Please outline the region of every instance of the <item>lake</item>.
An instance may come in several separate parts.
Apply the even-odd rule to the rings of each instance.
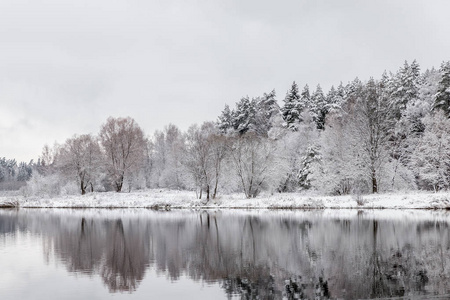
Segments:
[[[0,299],[180,299],[358,299],[403,297],[407,299],[450,298],[450,213],[446,211],[337,210],[287,211],[252,210],[196,211],[157,211],[142,209],[71,209],[30,209],[8,210],[0,210]]]

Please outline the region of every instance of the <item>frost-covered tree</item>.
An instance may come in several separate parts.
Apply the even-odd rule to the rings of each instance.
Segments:
[[[17,180],[18,172],[18,168],[17,163],[15,159],[7,159],[4,157],[0,159],[0,190],[15,190],[19,189],[21,185],[19,181]]]
[[[302,107],[302,103],[300,100],[300,96],[297,84],[294,81],[291,87],[287,92],[286,96],[284,100],[284,104],[281,109],[281,113],[286,125],[286,127],[292,130],[296,130],[300,119],[300,115],[305,107]]]
[[[84,195],[89,188],[91,192],[93,192],[95,183],[99,180],[103,163],[104,161],[102,152],[97,139],[90,135],[76,135],[68,140],[59,148],[57,165],[63,174],[76,181],[82,195]]]
[[[41,155],[39,158],[37,166],[37,171],[42,175],[49,175],[54,173],[55,171],[55,164],[57,160],[57,151],[59,147],[59,146],[56,142],[53,147],[51,147],[47,144],[44,145]]]
[[[147,155],[150,162],[151,168],[148,175],[150,179],[150,187],[158,188],[163,186],[161,186],[160,178],[161,178],[166,165],[168,155],[165,144],[165,136],[163,132],[158,130],[154,132],[153,137],[149,140],[149,144],[148,148],[149,152]]]
[[[327,194],[337,194],[341,195],[345,194],[366,192],[368,190],[366,176],[364,168],[365,164],[362,155],[362,145],[353,132],[354,126],[350,125],[349,120],[349,114],[352,112],[345,112],[350,109],[346,107],[343,112],[333,112],[328,115],[325,128],[321,134],[318,142],[319,146],[318,153],[310,165],[311,171],[309,177],[309,181],[314,189]]]
[[[435,95],[434,109],[436,110],[440,109],[444,111],[445,115],[450,119],[450,61],[442,63],[439,71],[442,79],[440,79],[437,93]]]
[[[438,111],[433,115],[428,116],[424,121],[426,128],[422,138],[416,140],[418,144],[412,156],[411,163],[418,179],[419,186],[426,189],[431,189],[436,191],[441,190],[445,190],[450,188],[450,119],[446,117],[443,111]]]
[[[212,194],[213,200],[216,196],[221,172],[222,162],[225,157],[226,149],[226,138],[219,135],[216,128],[212,122],[206,122],[200,127],[196,125],[192,125],[188,130],[186,136],[186,150],[183,162],[187,170],[191,175],[192,180],[199,191],[198,196],[202,198],[202,192],[205,191],[207,200],[210,200]]]
[[[268,132],[272,126],[274,118],[279,114],[280,110],[275,98],[276,97],[275,90],[273,90],[269,93],[264,93],[263,97],[258,97],[250,99],[248,96],[241,98],[241,100],[236,103],[236,107],[232,110],[226,105],[218,119],[217,125],[222,134],[230,134],[237,133],[242,135],[248,132],[254,133],[261,136],[267,136]]]
[[[401,113],[402,116],[398,124],[398,129],[403,135],[414,136],[422,134],[425,130],[425,126],[422,119],[429,114],[433,108],[436,93],[438,92],[440,73],[433,69],[431,70],[426,70],[424,74],[421,75],[420,84],[417,95],[417,97],[408,102],[406,106]]]
[[[309,86],[306,84],[303,89],[301,93],[299,103],[300,103],[299,106],[303,108],[308,108],[310,104],[311,98],[310,92],[309,90]]]
[[[402,111],[407,107],[408,103],[412,101],[418,97],[419,88],[420,84],[420,68],[418,63],[414,60],[410,66],[405,60],[404,65],[390,81],[390,85],[391,98],[393,102],[393,106],[392,107],[395,111],[395,115],[398,120],[402,115]]]
[[[300,189],[307,189],[311,186],[306,183],[310,174],[309,162],[307,162],[308,153],[308,148],[314,148],[318,138],[318,132],[315,124],[307,110],[305,110],[301,116],[303,121],[299,125],[297,131],[287,131],[282,137],[277,139],[277,153],[281,158],[280,163],[278,166],[279,171],[283,171],[280,177],[280,181],[278,189],[279,192],[291,192]]]
[[[270,120],[272,117],[280,112],[280,108],[279,107],[276,98],[276,92],[277,91],[273,90],[272,91],[268,93],[264,93],[259,102],[259,105],[260,109],[267,120]]]
[[[7,159],[4,157],[0,159],[0,169],[2,169],[0,177],[0,182],[3,181],[10,181],[15,180],[16,175],[17,163],[15,159]]]
[[[224,110],[220,113],[222,114],[218,117],[218,121],[217,123],[219,130],[220,128],[221,133],[225,134],[230,131],[234,129],[233,118],[233,113],[229,106],[226,103]]]
[[[211,145],[208,140],[209,136],[208,132],[202,131],[196,123],[188,129],[186,136],[186,151],[183,162],[187,170],[191,175],[196,187],[199,191],[199,198],[201,199],[203,189],[206,193],[206,199],[210,201],[210,194],[212,187],[214,174],[211,150]]]
[[[329,106],[327,102],[327,98],[326,98],[320,85],[321,84],[317,85],[316,91],[311,95],[310,107],[309,108],[314,120],[316,123],[317,129],[324,129],[325,123],[325,118],[329,110]]]
[[[260,137],[255,134],[250,133],[245,135],[236,137],[232,139],[230,147],[230,155],[232,164],[238,178],[239,184],[247,198],[254,198],[265,188],[267,188],[270,183],[270,176],[276,175],[275,168],[275,155],[276,149],[273,142],[268,139]]]
[[[233,119],[232,117],[233,122],[234,130],[240,134],[244,134],[247,132],[255,132],[257,128],[256,125],[256,105],[257,103],[255,99],[251,99],[247,96],[242,98],[236,105],[236,109],[234,110]]]
[[[179,128],[172,124],[168,124],[163,131],[156,131],[151,141],[150,149],[151,147],[150,158],[152,167],[151,180],[151,186],[161,188],[166,188],[181,189],[185,187],[184,182],[185,181],[182,164],[185,143],[183,134]]]
[[[214,173],[213,192],[212,198],[215,199],[217,195],[218,191],[219,184],[219,180],[221,180],[224,167],[224,162],[228,154],[228,149],[229,139],[224,136],[219,134],[214,130],[212,134],[209,135],[209,142],[211,145],[211,154],[213,166]]]
[[[0,167],[0,182],[2,182],[6,181],[7,175],[7,173],[5,169],[6,168]]]
[[[135,120],[129,117],[123,118],[115,118],[111,117],[107,119],[106,123],[102,125],[99,136],[102,145],[106,155],[106,169],[110,179],[117,193],[121,191],[124,183],[125,176],[129,176],[140,168],[145,162],[145,154],[146,140],[143,132]]]
[[[337,90],[333,85],[330,90],[326,96],[326,103],[323,111],[324,115],[324,119],[326,116],[330,111],[340,110],[342,106],[345,99],[345,91],[343,86],[341,82]]]
[[[395,121],[392,114],[392,109],[390,105],[389,99],[378,82],[372,79],[367,82],[367,83],[355,100],[350,122],[353,126],[352,130],[354,135],[362,146],[362,155],[366,164],[366,178],[369,179],[371,192],[378,193],[378,182],[383,165],[386,161],[387,157],[387,148],[389,143],[389,139],[394,128]]]
[[[330,115],[321,139],[320,162],[315,164],[314,184],[316,188],[326,186],[327,192],[340,194],[369,191],[375,193],[379,191],[379,181],[383,174],[384,167],[388,160],[389,139],[393,130],[395,121],[393,117],[389,99],[383,91],[381,83],[372,79],[363,84],[358,81],[353,82],[345,104],[340,112],[336,112]]]
[[[300,168],[297,174],[297,179],[298,185],[301,190],[306,190],[310,189],[312,185],[311,180],[312,182],[311,176],[313,172],[313,164],[321,159],[319,152],[315,145],[312,145],[307,148],[300,162]]]
[[[17,177],[17,181],[25,182],[26,181],[30,180],[31,177],[33,173],[33,168],[34,164],[32,159],[28,164],[24,162],[21,162],[18,167]]]
[[[276,94],[274,89],[269,93],[264,93],[262,97],[255,98],[256,103],[255,132],[259,135],[263,136],[267,136],[269,132],[273,125],[274,120],[280,113],[280,108],[276,100]]]

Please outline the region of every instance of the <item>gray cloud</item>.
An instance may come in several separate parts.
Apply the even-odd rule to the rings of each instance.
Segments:
[[[192,123],[215,119],[226,103],[232,104],[242,96],[256,96],[275,88],[281,100],[293,80],[313,87],[320,83],[326,88],[356,78],[367,79],[371,76],[378,77],[385,69],[395,71],[406,60],[417,59],[423,68],[438,67],[441,61],[450,59],[450,22],[447,16],[450,6],[449,1],[296,1],[215,1],[199,0],[155,1],[86,0],[74,1],[48,0],[2,0],[0,6],[0,155],[25,160],[37,157],[45,143],[62,142],[74,133],[96,133],[108,116],[133,116],[148,134],[171,122],[185,128]]]

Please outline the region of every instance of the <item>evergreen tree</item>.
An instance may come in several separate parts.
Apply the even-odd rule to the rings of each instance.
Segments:
[[[397,120],[400,119],[402,113],[406,107],[408,103],[412,101],[418,97],[419,88],[420,70],[420,68],[415,59],[410,66],[406,60],[404,65],[397,73],[393,80],[392,85],[392,98],[394,102],[394,107],[395,113]]]
[[[261,97],[254,99],[255,103],[255,131],[258,135],[267,136],[269,131],[272,127],[272,124],[274,120],[274,117],[280,114],[280,109],[276,101],[276,94],[274,89],[270,93],[266,93]]]
[[[232,117],[233,129],[241,135],[249,131],[252,132],[257,132],[256,123],[257,100],[255,99],[250,100],[248,96],[242,98],[237,104]]]
[[[6,181],[7,175],[6,176],[6,171],[4,167],[0,165],[0,182],[2,182]]]
[[[26,162],[21,162],[18,167],[17,177],[17,181],[27,181],[31,178],[32,174],[32,162],[31,160],[30,164],[24,163]]]
[[[326,115],[328,112],[328,104],[326,98],[320,85],[321,84],[318,84],[316,90],[311,97],[310,108],[311,113],[318,129],[324,129],[325,119]]]
[[[344,99],[343,90],[338,91],[332,86],[326,97],[325,112],[326,114],[331,111],[340,109],[343,101]],[[341,84],[341,88],[343,89],[342,82]]]
[[[272,119],[281,112],[276,100],[276,94],[274,89],[269,93],[264,93],[263,97],[258,97],[250,99],[249,97],[243,97],[240,101],[236,103],[236,107],[234,110],[230,110],[229,106],[225,104],[225,107],[218,119],[217,125],[221,133],[224,134],[232,131],[243,134],[249,131],[261,136],[267,136],[268,132],[272,126]]]
[[[297,124],[300,120],[301,108],[299,103],[300,97],[297,84],[294,81],[291,87],[287,92],[286,96],[284,100],[284,105],[281,109],[282,116],[286,124],[286,127],[296,131]]]
[[[311,101],[311,97],[309,89],[309,86],[306,84],[302,92],[301,93],[300,97],[299,106],[303,108],[304,109],[309,107]]]
[[[275,114],[279,113],[280,108],[279,107],[276,100],[276,94],[275,90],[273,90],[269,93],[264,93],[263,97],[260,99],[259,104],[260,109],[263,113],[264,117],[268,120],[270,120]]]
[[[320,159],[318,150],[315,147],[312,146],[308,147],[304,156],[302,157],[301,162],[301,167],[297,175],[298,185],[301,189],[305,190],[311,188],[311,180],[310,176],[312,173],[312,164]]]
[[[450,61],[442,63],[439,71],[441,75],[441,80],[439,81],[439,85],[438,90],[435,96],[435,99],[433,109],[439,109],[443,110],[446,116],[450,119]]]
[[[233,122],[233,110],[232,112],[227,104],[226,104],[224,109],[221,114],[218,118],[219,119],[217,123],[217,125],[219,129],[223,134],[228,132],[229,130],[234,129]]]

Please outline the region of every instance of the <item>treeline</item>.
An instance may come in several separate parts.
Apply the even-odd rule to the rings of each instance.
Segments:
[[[40,186],[52,187],[58,193],[78,190],[82,194],[92,191],[125,190],[151,188],[166,188],[197,191],[198,197],[215,198],[219,192],[243,192],[248,198],[257,196],[261,191],[274,192],[290,192],[308,190],[329,194],[370,193],[417,189],[438,191],[450,188],[450,62],[444,62],[438,70],[433,69],[422,72],[417,62],[406,63],[395,73],[385,73],[378,79],[372,78],[364,83],[357,78],[345,85],[341,83],[325,93],[319,84],[313,91],[306,84],[301,91],[294,81],[280,105],[277,100],[275,90],[256,98],[244,97],[231,109],[227,104],[217,121],[193,125],[184,133],[172,123],[149,138],[132,118],[110,118],[102,125],[98,135],[77,135],[52,148],[46,146],[40,159],[40,173],[31,180],[28,191],[41,193]]]
[[[4,157],[0,159],[0,190],[15,190],[25,185],[25,182],[30,179],[34,170],[39,167],[32,159],[29,163],[23,162],[17,163],[16,159],[7,159]]]

